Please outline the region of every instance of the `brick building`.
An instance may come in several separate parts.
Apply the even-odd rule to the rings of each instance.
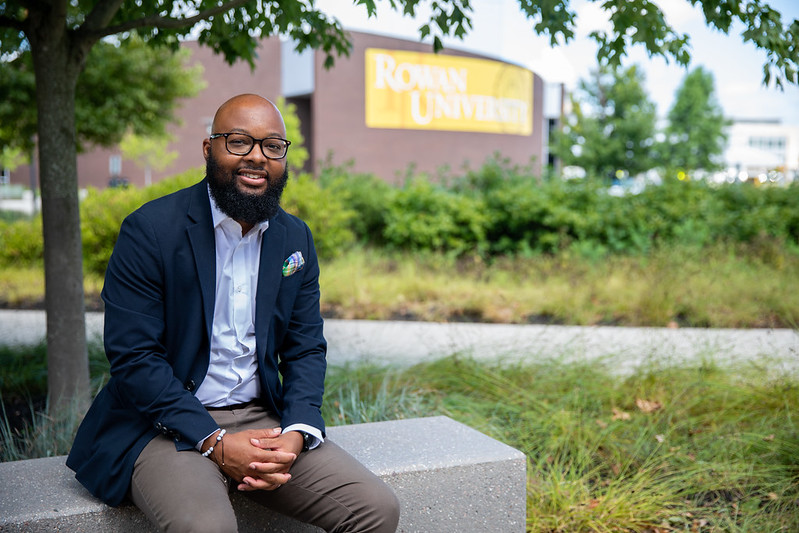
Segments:
[[[324,159],[334,164],[352,163],[354,171],[372,173],[388,181],[395,181],[411,167],[418,172],[433,173],[444,166],[460,170],[465,164],[475,169],[496,152],[518,165],[531,165],[539,171],[544,152],[543,80],[522,67],[452,49],[434,55],[429,44],[351,31],[352,49],[349,57],[338,57],[332,69],[324,69],[324,53],[312,51],[297,55],[291,44],[272,37],[261,42],[253,70],[244,61],[229,66],[223,58],[192,41],[182,44],[192,51],[191,61],[202,63],[206,85],[195,98],[183,102],[178,112],[181,122],[169,128],[175,139],[168,149],[179,153],[175,161],[163,171],[152,171],[152,182],[203,164],[201,142],[209,133],[213,114],[222,102],[238,93],[253,92],[274,100],[281,95],[296,105],[310,157],[305,170],[315,172]],[[115,178],[125,178],[131,185],[145,186],[145,171],[133,162],[123,159],[117,148],[93,150],[78,156],[79,186],[104,188]],[[29,167],[20,167],[10,175],[11,182],[27,186],[31,181]]]

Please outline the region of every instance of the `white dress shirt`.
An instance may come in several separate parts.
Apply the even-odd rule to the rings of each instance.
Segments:
[[[253,401],[260,396],[255,331],[255,304],[261,248],[264,233],[269,227],[269,221],[261,222],[243,236],[241,225],[219,210],[209,192],[214,227],[216,250],[216,289],[208,371],[195,396],[207,407],[219,407]],[[283,429],[283,433],[293,430],[303,431],[315,437],[312,448],[323,441],[321,431],[305,424],[294,424]]]

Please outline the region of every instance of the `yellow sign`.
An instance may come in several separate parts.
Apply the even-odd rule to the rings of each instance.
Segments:
[[[480,59],[414,52],[379,49],[366,49],[366,126],[376,128],[422,129],[480,132],[527,135],[532,135],[533,99],[533,74],[529,70],[499,62]]]

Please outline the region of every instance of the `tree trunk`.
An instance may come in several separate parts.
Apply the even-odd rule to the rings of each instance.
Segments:
[[[69,42],[63,21],[54,20],[41,25],[35,36],[30,36],[31,48],[35,67],[40,178],[43,225],[45,280],[45,301],[47,320],[48,403],[51,414],[60,414],[66,409],[77,409],[81,412],[87,407],[90,396],[87,346],[86,337],[76,151],[75,104],[75,88],[83,57]]]

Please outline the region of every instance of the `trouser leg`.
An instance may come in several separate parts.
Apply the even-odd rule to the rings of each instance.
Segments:
[[[334,533],[392,533],[396,531],[399,515],[399,502],[390,487],[338,446],[328,440],[316,449],[300,454],[291,469],[291,480],[277,490],[245,492],[245,496],[268,508]],[[148,518],[165,531],[210,531],[217,532],[236,531],[236,520],[228,495],[228,480],[213,462],[194,451],[177,452],[173,442],[158,435],[141,453],[134,468],[131,492],[132,499]],[[229,432],[279,427],[279,419],[257,406],[251,406],[240,410],[210,412],[218,424]]]
[[[243,494],[264,506],[307,523],[316,525],[327,531],[338,533],[352,532],[395,533],[399,517],[399,503],[392,489],[365,467],[333,442],[327,440],[317,448],[300,454],[290,470],[292,480],[274,491],[254,491]],[[217,419],[221,427],[236,431],[280,426],[279,420],[256,405],[239,412],[232,412],[232,420]]]
[[[291,470],[292,478],[288,483],[271,492],[248,492],[247,496],[269,508],[318,526],[327,531],[337,533],[354,532],[395,533],[399,517],[399,503],[392,489],[332,441],[326,441],[317,448],[300,455]]]
[[[173,441],[158,434],[144,449],[135,463],[131,486],[131,498],[136,506],[140,508],[147,518],[165,532],[199,532],[217,533],[237,531],[236,519],[228,494],[228,480],[214,463],[197,452],[191,450],[178,452]]]

